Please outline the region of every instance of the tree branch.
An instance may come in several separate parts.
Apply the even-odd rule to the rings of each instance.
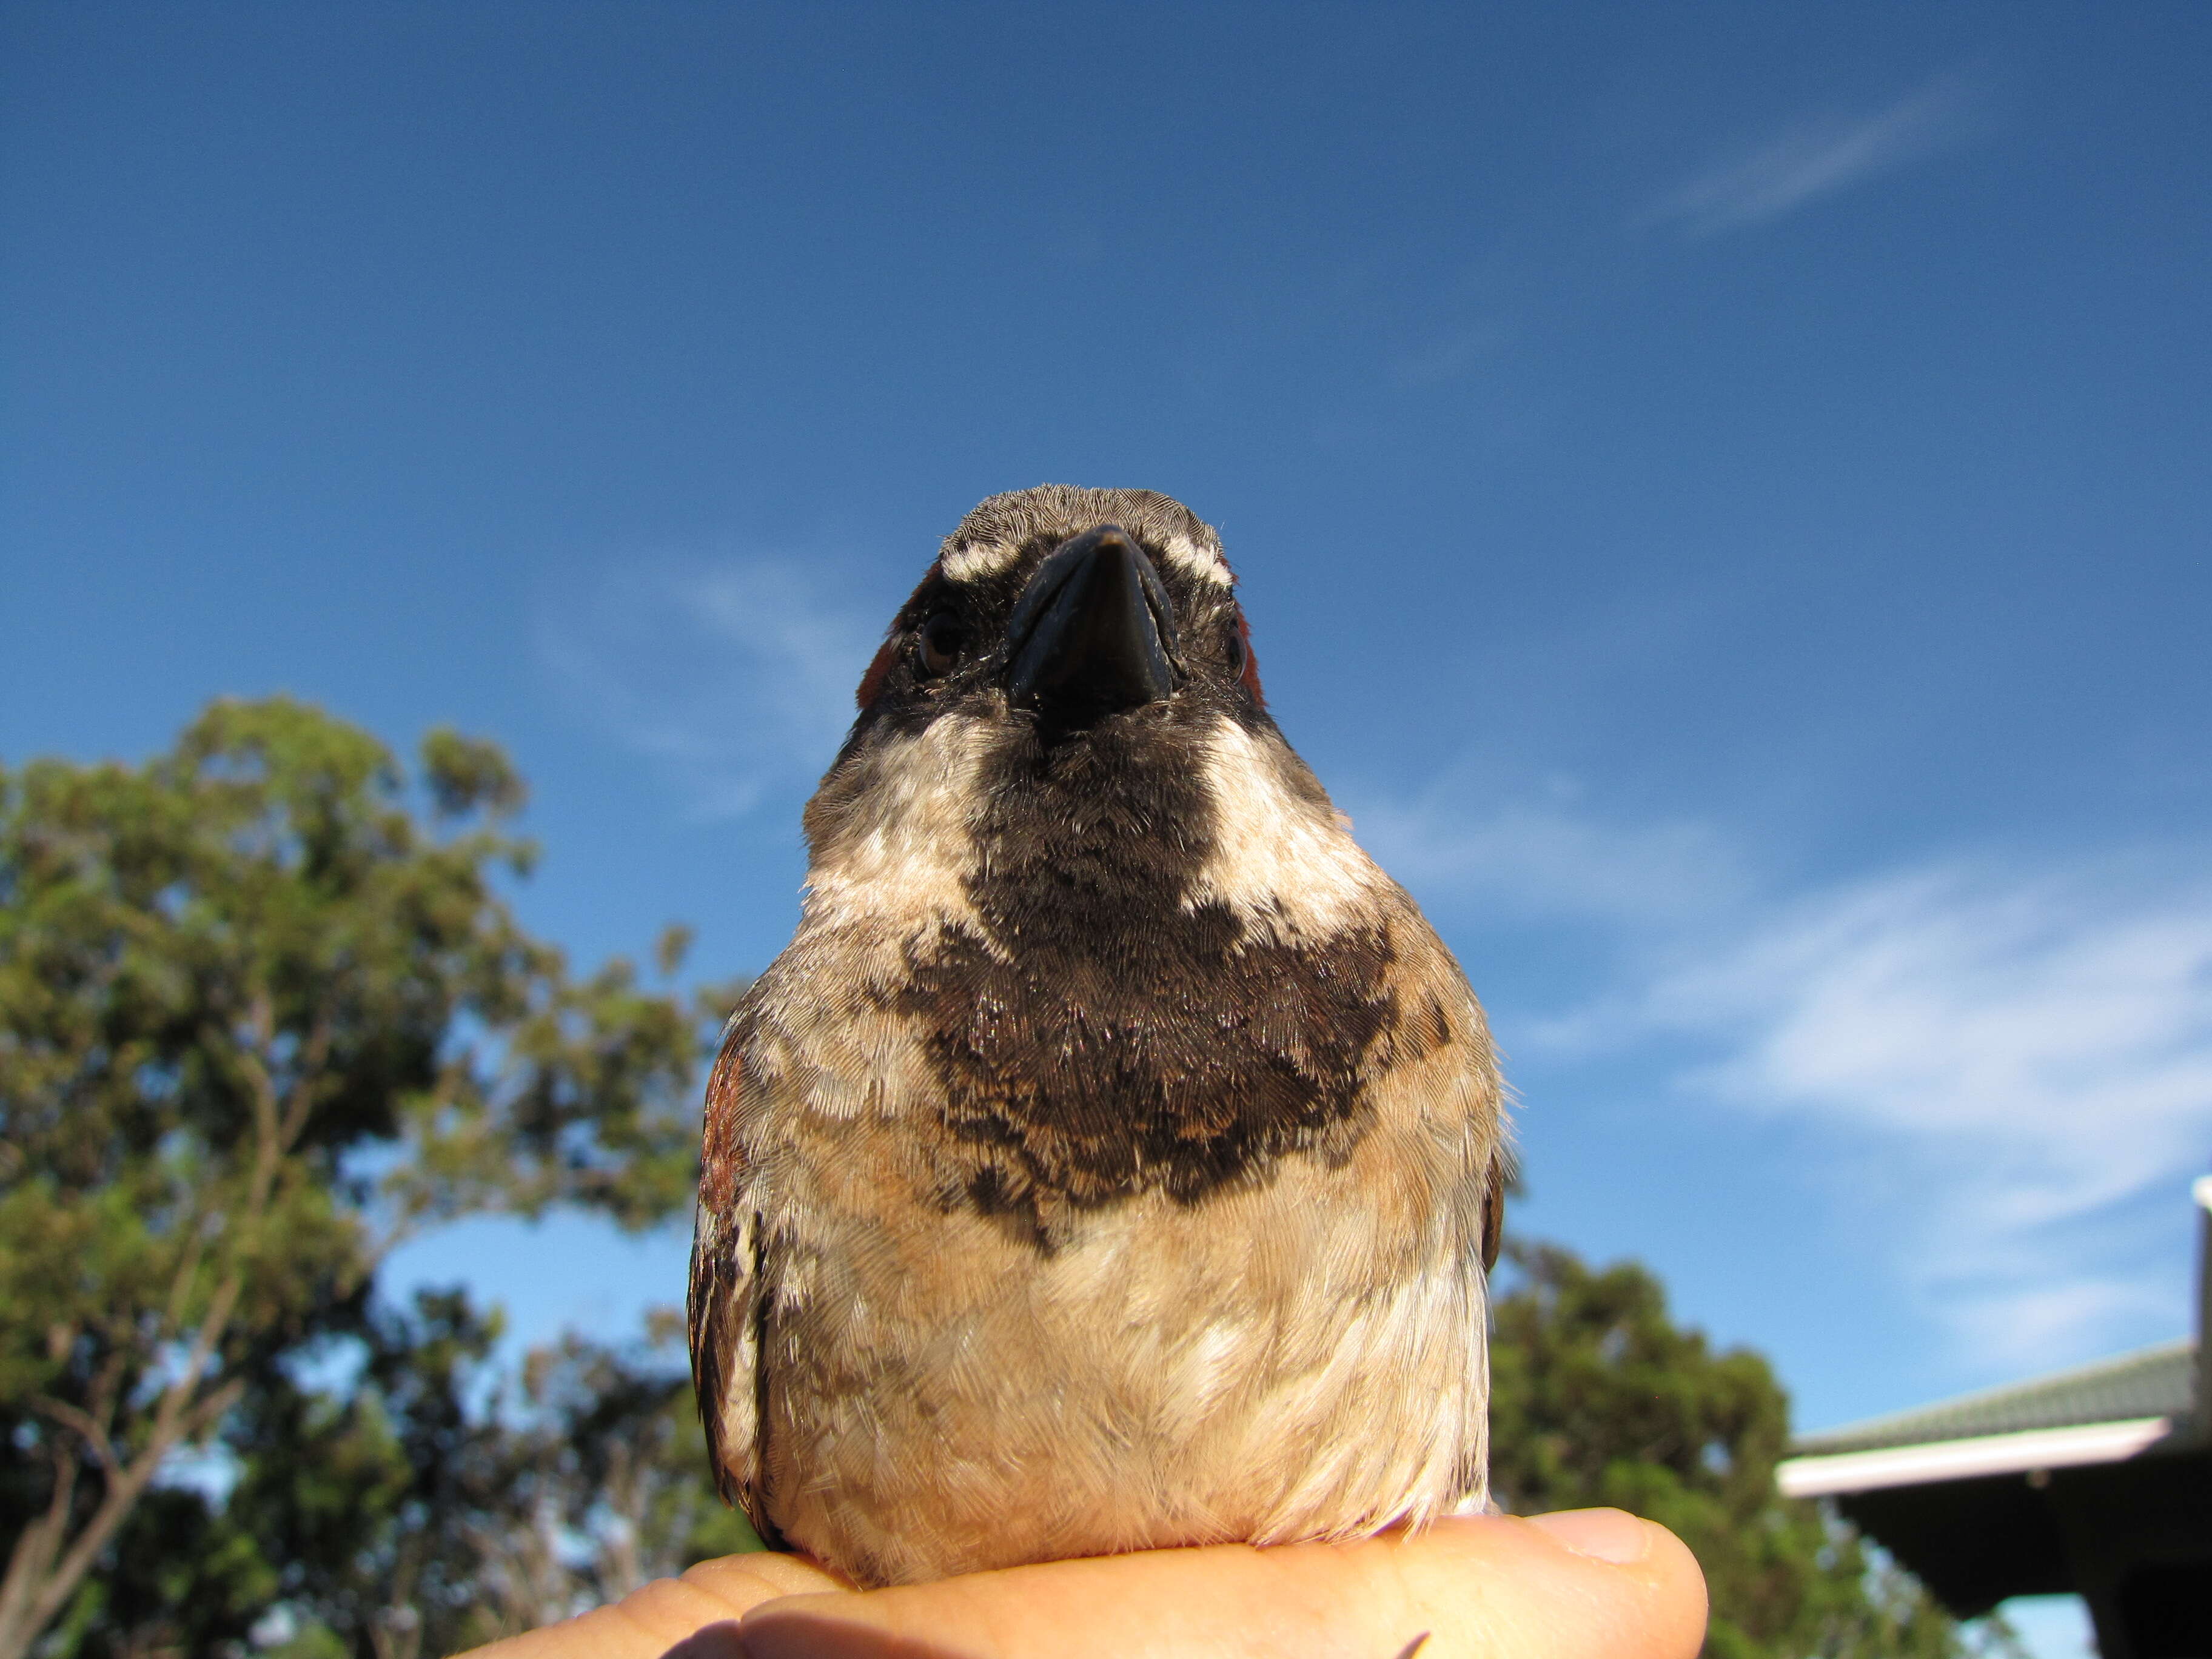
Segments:
[[[88,1412],[48,1395],[33,1395],[28,1402],[33,1408],[77,1434],[104,1469],[114,1469],[121,1464],[106,1429]]]
[[[249,1215],[257,1221],[272,1188],[283,1149],[280,1103],[269,1058],[276,1036],[273,1008],[266,986],[257,988],[253,997],[251,1019],[254,1042],[240,1050],[240,1061],[247,1073],[255,1127],[255,1152],[246,1206]]]
[[[320,1076],[330,1049],[333,1024],[328,1002],[319,1005],[307,1042],[301,1054],[297,1073],[287,1094],[279,1139],[281,1150],[289,1153],[302,1134],[325,1080]]]
[[[191,1285],[195,1282],[206,1245],[205,1217],[195,1205],[189,1212],[189,1237],[169,1291],[157,1332],[156,1342],[166,1342],[180,1326]]]
[[[0,1595],[0,1659],[16,1659],[28,1650],[30,1640],[58,1613],[171,1452],[229,1410],[243,1395],[244,1378],[232,1378],[198,1401],[191,1399],[229,1320],[244,1281],[235,1270],[218,1290],[184,1367],[164,1391],[144,1445],[127,1464],[119,1461],[105,1433],[97,1443],[107,1446],[105,1488],[99,1508],[58,1562],[54,1559],[67,1526],[66,1510],[54,1510],[39,1525],[47,1532],[26,1571],[18,1601],[10,1605],[5,1596],[20,1593],[13,1582],[16,1565],[11,1560],[9,1589]],[[103,1378],[94,1392],[106,1392],[112,1379]],[[58,1502],[63,1483],[57,1475]]]
[[[54,1488],[45,1514],[24,1528],[11,1551],[5,1578],[0,1581],[0,1659],[21,1659],[44,1626],[47,1618],[40,1614],[40,1591],[65,1530],[76,1492],[77,1459],[58,1442],[52,1449],[54,1468]]]
[[[123,1472],[110,1476],[99,1508],[62,1559],[52,1570],[32,1606],[33,1630],[41,1629],[57,1615],[154,1477],[168,1452],[184,1438],[179,1434],[162,1445],[153,1441]],[[243,1395],[244,1381],[235,1377],[222,1386],[194,1411],[194,1415],[221,1416]]]

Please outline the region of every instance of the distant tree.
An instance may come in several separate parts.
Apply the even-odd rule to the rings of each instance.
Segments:
[[[650,1316],[643,1342],[620,1349],[572,1335],[532,1354],[523,1368],[520,1414],[536,1512],[557,1516],[572,1548],[570,1604],[594,1605],[624,1596],[655,1577],[672,1575],[700,1560],[760,1547],[744,1516],[726,1505],[714,1486],[705,1438],[692,1391],[680,1312],[666,1308]]]
[[[425,741],[415,787],[375,739],[309,707],[279,699],[213,704],[169,751],[141,766],[41,761],[0,773],[0,1659],[21,1659],[50,1628],[70,1651],[203,1648],[283,1589],[281,1571],[218,1490],[252,1460],[251,1435],[278,1426],[320,1460],[298,1466],[291,1513],[325,1529],[324,1559],[386,1550],[393,1607],[407,1604],[406,1572],[434,1571],[380,1534],[380,1502],[428,1504],[420,1484],[451,1448],[408,1444],[405,1435],[447,1432],[469,1457],[489,1454],[422,1403],[483,1355],[483,1328],[459,1305],[424,1304],[399,1334],[370,1313],[374,1273],[395,1243],[461,1214],[584,1206],[631,1228],[657,1223],[689,1201],[695,1166],[695,1075],[703,1042],[699,1007],[646,988],[620,959],[580,979],[515,920],[501,882],[528,872],[534,849],[504,828],[524,790],[499,750],[441,731]],[[373,1374],[368,1404],[337,1406],[300,1389],[297,1367],[343,1338],[364,1345]],[[210,1481],[178,1479],[195,1455],[214,1462]]]
[[[255,1537],[283,1543],[258,1613],[277,1609],[299,1643],[383,1659],[420,1659],[517,1633],[603,1602],[708,1557],[757,1547],[757,1540],[714,1493],[682,1354],[671,1349],[673,1316],[654,1315],[641,1342],[615,1347],[571,1335],[527,1355],[518,1375],[501,1371],[493,1354],[500,1322],[471,1308],[459,1291],[421,1292],[408,1314],[379,1314],[362,1375],[347,1389],[276,1396],[242,1443],[252,1448],[224,1511],[227,1522]]]
[[[1908,1575],[1869,1552],[1854,1534],[1813,1504],[1781,1498],[1773,1474],[1789,1441],[1788,1400],[1765,1358],[1745,1348],[1713,1352],[1704,1335],[1672,1322],[1661,1282],[1635,1262],[1595,1269],[1557,1245],[1512,1243],[1501,1266],[1492,1358],[1492,1474],[1500,1503],[1518,1513],[1595,1505],[1617,1506],[1662,1522],[1687,1542],[1705,1571],[1713,1611],[1705,1652],[1714,1659],[1930,1659],[2018,1650],[2000,1620],[1961,1627]]]

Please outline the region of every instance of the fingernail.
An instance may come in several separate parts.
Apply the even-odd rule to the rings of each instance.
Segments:
[[[893,1645],[891,1638],[874,1626],[793,1612],[775,1612],[762,1615],[757,1608],[737,1626],[738,1646],[732,1650],[748,1659],[847,1659],[887,1651]]]
[[[1557,1512],[1528,1517],[1529,1523],[1542,1529],[1575,1553],[1618,1565],[1626,1565],[1643,1559],[1651,1550],[1651,1529],[1648,1523],[1616,1508],[1594,1508]]]
[[[741,1632],[737,1638],[736,1652],[744,1659],[784,1659],[784,1656],[805,1653],[809,1645],[805,1640],[805,1627],[802,1621],[795,1640],[789,1625],[769,1621],[765,1623],[755,1623],[750,1630]]]
[[[785,1656],[805,1653],[808,1647],[804,1620],[799,1625],[796,1636],[788,1623],[773,1620],[754,1622],[750,1629],[739,1632],[736,1649],[744,1659],[784,1659]]]
[[[745,1650],[735,1620],[725,1620],[702,1627],[666,1651],[662,1659],[745,1659]]]

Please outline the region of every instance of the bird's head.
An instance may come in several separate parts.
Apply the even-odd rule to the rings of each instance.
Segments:
[[[906,732],[948,718],[1032,732],[1043,748],[1082,742],[1101,730],[1186,726],[1210,714],[1257,714],[1263,702],[1232,575],[1213,532],[1179,503],[1153,492],[1046,487],[991,498],[965,518],[900,612],[860,685],[853,744],[863,744],[878,727]]]
[[[1156,492],[1047,486],[988,499],[960,522],[896,617],[859,689],[860,716],[806,816],[816,897],[845,911],[899,912],[916,927],[957,919],[1033,940],[1062,925],[1083,927],[1093,940],[1138,927],[1138,918],[1220,901],[1267,931],[1308,902],[1283,887],[1312,888],[1321,872],[1285,863],[1328,841],[1335,862],[1371,869],[1348,843],[1321,787],[1285,744],[1267,711],[1234,578],[1213,531],[1181,504]]]

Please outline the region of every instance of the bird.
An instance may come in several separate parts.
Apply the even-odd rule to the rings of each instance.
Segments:
[[[1164,494],[1048,485],[986,499],[946,538],[859,683],[857,720],[803,814],[809,861],[798,930],[732,1015],[708,1083],[688,1311],[693,1376],[716,1485],[771,1547],[804,1553],[867,1588],[1036,1562],[1179,1546],[1350,1540],[1483,1507],[1486,1493],[1486,1297],[1511,1165],[1504,1091],[1484,1013],[1460,966],[1409,896],[1374,863],[1269,714],[1233,574],[1215,530]]]

